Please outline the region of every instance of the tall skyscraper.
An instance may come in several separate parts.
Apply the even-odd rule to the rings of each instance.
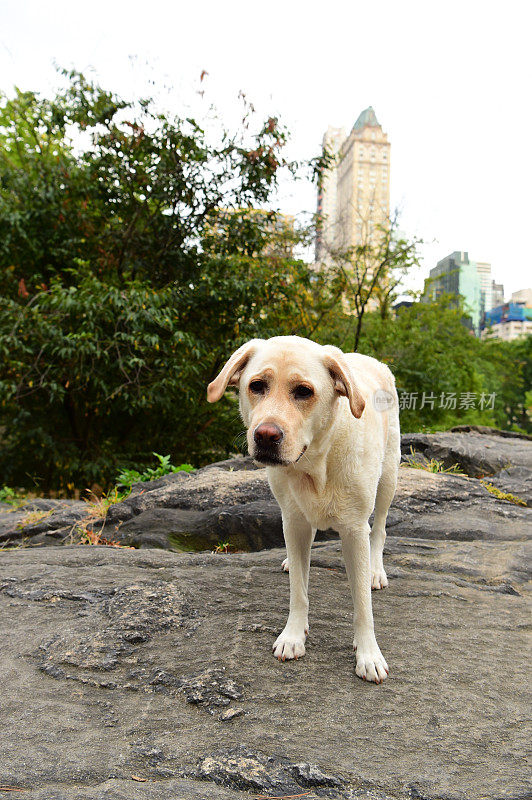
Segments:
[[[481,320],[483,315],[493,307],[492,294],[492,287],[491,264],[486,262],[477,262],[476,263],[478,274],[480,279],[481,297],[481,309],[480,307]]]
[[[318,233],[316,243],[316,262],[326,262],[334,249],[344,249],[376,241],[379,234],[379,227],[389,219],[390,144],[377,119],[373,108],[369,107],[360,114],[348,136],[343,129],[329,127],[323,138],[323,146],[334,158],[332,165],[324,174],[318,196]]]
[[[504,285],[500,283],[496,283],[496,281],[492,279],[492,308],[495,308],[504,304]]]
[[[452,303],[458,302],[458,294],[464,298],[467,314],[471,321],[471,325],[474,331],[478,335],[480,327],[481,315],[481,279],[476,262],[470,260],[467,252],[455,251],[437,263],[436,267],[430,270],[429,279],[426,281],[424,295],[422,299],[426,302],[437,299],[444,294],[455,296],[457,300]]]

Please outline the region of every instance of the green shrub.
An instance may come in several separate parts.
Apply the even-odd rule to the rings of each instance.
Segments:
[[[313,279],[304,263],[293,256],[293,249],[304,235],[296,227],[279,225],[275,212],[252,213],[253,206],[263,206],[275,190],[280,169],[297,169],[282,158],[286,134],[275,118],[233,137],[223,131],[215,144],[196,121],[162,115],[151,101],[128,104],[72,73],[67,89],[51,100],[20,92],[0,104],[0,473],[7,484],[72,492],[75,488],[110,487],[118,469],[132,463],[148,466],[153,451],[170,452],[174,462],[203,463],[229,454],[240,428],[234,397],[212,407],[205,402],[206,387],[234,349],[250,337],[309,332],[314,324],[312,296],[319,299],[325,281]]]
[[[129,468],[124,469],[117,475],[116,484],[118,491],[122,493],[130,491],[133,484],[140,482],[144,482],[151,481],[169,474],[180,472],[193,472],[195,468],[191,465],[186,463],[175,466],[171,464],[169,455],[163,456],[154,452],[153,454],[158,461],[158,466],[146,468],[143,472]]]

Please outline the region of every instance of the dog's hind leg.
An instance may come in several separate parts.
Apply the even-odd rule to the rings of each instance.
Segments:
[[[371,589],[381,589],[389,585],[383,562],[383,550],[386,537],[386,518],[396,490],[398,469],[400,459],[399,438],[399,431],[392,428],[389,433],[389,439],[384,460],[383,467],[376,494],[374,519],[370,536],[371,554],[370,558],[371,572]]]

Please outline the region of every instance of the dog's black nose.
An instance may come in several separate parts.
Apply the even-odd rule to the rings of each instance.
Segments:
[[[280,443],[284,436],[283,431],[278,426],[273,424],[263,423],[256,428],[254,432],[254,439],[257,445],[262,446],[269,446]]]

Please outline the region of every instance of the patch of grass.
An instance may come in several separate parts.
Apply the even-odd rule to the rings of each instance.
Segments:
[[[487,481],[481,480],[480,482],[487,490],[491,494],[497,498],[497,499],[502,500],[521,506],[527,507],[526,501],[510,493],[506,493]]]
[[[17,525],[17,529],[22,530],[27,527],[33,525],[46,518],[53,514],[56,509],[53,508],[48,510],[40,510],[30,511],[26,514],[24,516]]]
[[[454,464],[450,467],[445,468],[443,461],[433,458],[426,461],[420,461],[415,458],[417,454],[411,445],[410,450],[410,455],[405,463],[406,465],[415,469],[422,469],[429,472],[434,473],[451,474],[464,475],[464,474],[458,464]]]

